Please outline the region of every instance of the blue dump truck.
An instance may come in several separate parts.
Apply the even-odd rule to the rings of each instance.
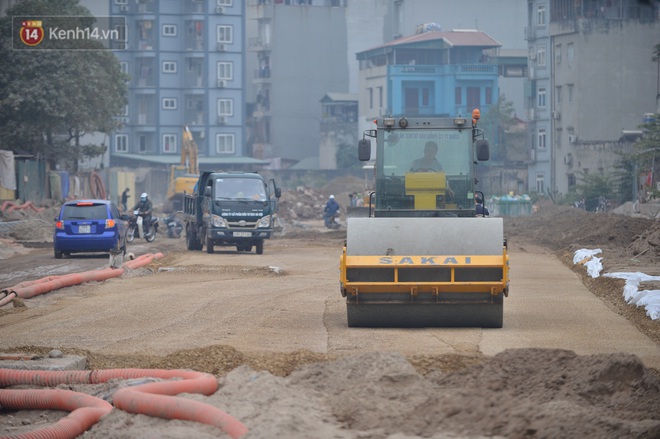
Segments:
[[[245,172],[216,172],[204,171],[200,176],[192,194],[184,194],[183,215],[185,223],[186,245],[189,250],[202,250],[205,245],[207,253],[214,253],[214,246],[235,246],[238,252],[251,252],[254,246],[257,254],[263,254],[264,241],[272,236],[274,219],[282,189],[277,187],[273,179],[266,181],[259,173]]]

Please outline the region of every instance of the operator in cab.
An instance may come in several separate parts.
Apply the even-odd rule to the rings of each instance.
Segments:
[[[434,141],[430,141],[425,144],[424,152],[424,156],[413,161],[410,172],[428,172],[430,171],[439,172],[443,170],[441,163],[437,160],[436,156],[438,151],[438,146]]]
[[[442,172],[443,168],[441,163],[437,159],[438,146],[436,142],[429,141],[425,143],[424,152],[424,156],[413,161],[410,172]],[[447,194],[450,198],[454,198],[454,193],[447,180],[446,188]]]

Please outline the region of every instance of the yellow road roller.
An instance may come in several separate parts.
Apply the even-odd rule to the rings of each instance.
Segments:
[[[359,160],[367,161],[372,159],[371,138],[375,139],[375,190],[371,195],[369,217],[347,219],[347,238],[340,260],[340,293],[346,298],[348,327],[474,327],[499,328],[503,326],[503,302],[508,293],[509,260],[502,219],[484,216],[477,205],[484,200],[484,193],[477,188],[476,169],[479,163],[489,159],[489,146],[482,130],[477,127],[480,111],[474,110],[471,118],[461,117],[386,117],[375,120],[376,128],[367,130],[358,145]]]

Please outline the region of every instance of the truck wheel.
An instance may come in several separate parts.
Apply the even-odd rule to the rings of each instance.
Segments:
[[[264,244],[263,239],[262,241],[258,241],[256,244],[256,253],[259,254],[263,254],[263,246]]]
[[[199,250],[201,249],[198,241],[196,232],[193,229],[190,225],[186,227],[186,245],[188,250]]]
[[[212,239],[208,237],[207,236],[206,243],[206,249],[207,253],[211,254],[214,253],[214,243]]]

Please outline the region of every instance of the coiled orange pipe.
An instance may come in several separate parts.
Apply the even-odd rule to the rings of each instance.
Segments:
[[[11,287],[0,290],[0,306],[3,306],[11,301],[15,297],[24,298],[29,298],[58,289],[91,281],[100,281],[121,276],[125,271],[124,267],[116,269],[109,267],[101,270],[93,270],[85,272],[58,276],[50,276],[38,280],[23,282]],[[163,257],[161,252],[154,254],[145,254],[131,261],[124,263],[123,266],[129,269],[135,269],[150,263],[155,259]]]
[[[7,436],[7,438],[25,439],[40,438],[64,439],[73,438],[84,433],[102,417],[112,411],[112,405],[103,400],[87,394],[60,389],[48,390],[40,390],[25,389],[23,390],[0,390],[0,406],[6,409],[20,410],[31,409],[50,409],[72,411],[66,417],[47,427],[37,429],[27,433]]]
[[[107,192],[101,176],[97,172],[93,171],[90,176],[90,186],[91,192],[94,198],[101,199],[105,200],[107,196]]]
[[[113,402],[117,408],[132,413],[149,415],[166,419],[179,419],[203,423],[221,428],[234,439],[238,439],[247,433],[247,429],[242,423],[223,411],[212,406],[196,401],[168,396],[183,393],[196,393],[210,395],[217,391],[218,381],[213,375],[201,372],[180,370],[136,369],[114,369],[90,371],[41,371],[0,369],[0,387],[25,384],[48,386],[63,384],[99,384],[118,378],[129,379],[150,377],[163,379],[182,378],[181,380],[149,383],[118,390],[113,396]],[[4,394],[10,390],[0,390],[0,405],[4,405],[5,399],[16,398],[18,393],[23,392],[19,390],[11,394]],[[79,434],[72,436],[30,436],[39,437],[58,438],[63,437],[72,438]],[[50,390],[42,390],[44,398],[50,398]],[[94,412],[89,414],[83,413],[86,417],[98,414]],[[25,399],[34,398],[34,393]],[[48,408],[60,408],[47,405]],[[99,417],[89,425],[98,421]],[[45,406],[33,408],[46,408]]]
[[[8,205],[9,207],[8,212],[12,212],[14,210],[20,210],[29,208],[37,212],[41,212],[45,209],[44,207],[36,208],[32,202],[32,201],[25,202],[25,203],[20,205],[12,201],[4,201],[0,208],[0,212],[4,212]]]

